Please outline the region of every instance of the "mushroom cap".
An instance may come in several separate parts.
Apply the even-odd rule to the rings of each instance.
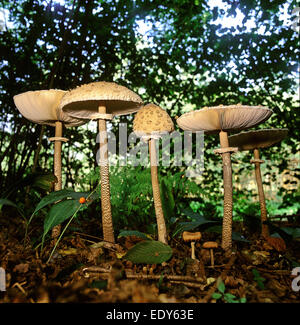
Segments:
[[[222,131],[226,131],[229,132],[235,130],[241,130],[249,128],[259,124],[267,120],[272,115],[272,110],[261,106],[246,106],[239,104],[235,105],[223,106],[222,105],[213,107],[205,108],[187,113],[184,114],[177,119],[177,123],[182,130],[195,131],[203,131],[207,133],[214,133]]]
[[[29,91],[16,95],[13,97],[15,105],[23,116],[29,120],[36,123],[40,124],[44,124],[52,126],[55,126],[55,122],[59,121],[63,122],[66,127],[77,126],[86,123],[86,121],[79,119],[71,117],[62,112],[58,107],[62,97],[65,95],[66,91],[57,89],[51,89],[49,90]]]
[[[228,137],[229,145],[233,147],[238,147],[240,151],[257,149],[270,147],[276,143],[280,142],[282,140],[286,137],[288,133],[288,129],[260,129],[262,130],[257,130],[244,132],[234,135]]]
[[[209,241],[204,243],[203,243],[202,247],[206,249],[213,249],[218,247],[218,243],[217,242]]]
[[[202,232],[192,232],[184,231],[182,235],[182,238],[185,242],[189,242],[196,241],[200,240],[202,236],[201,233]]]
[[[106,114],[121,115],[126,115],[138,111],[143,103],[141,98],[137,94],[125,87],[112,82],[106,82],[102,81],[100,82],[95,82],[83,85],[69,91],[65,95],[62,99],[60,106],[63,112],[64,112],[71,116],[84,119],[96,119],[98,114],[98,106],[106,106]]]
[[[160,107],[154,104],[150,103],[141,108],[136,114],[133,121],[133,128],[134,132],[138,135],[142,135],[157,134],[171,132],[174,130],[174,125],[172,120],[166,111]]]

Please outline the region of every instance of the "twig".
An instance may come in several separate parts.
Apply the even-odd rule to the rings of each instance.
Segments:
[[[206,283],[203,278],[199,277],[188,276],[174,275],[151,275],[135,273],[131,273],[127,271],[125,271],[126,278],[128,279],[132,279],[153,280],[157,280],[161,279],[162,276],[164,280],[165,279],[175,281],[180,281],[196,283]],[[106,274],[111,272],[111,269],[107,269],[102,267],[96,266],[91,266],[93,267],[88,267],[83,269],[82,272],[87,275],[87,274],[92,273],[99,273]]]
[[[204,290],[204,288],[208,285],[203,284],[190,282],[182,281],[177,281],[171,280],[170,283],[173,284],[182,284],[188,287],[197,288],[203,290]]]

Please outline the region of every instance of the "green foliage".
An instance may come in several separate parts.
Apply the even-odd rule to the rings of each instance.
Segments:
[[[214,292],[212,295],[212,298],[217,300],[224,299],[222,300],[226,303],[246,303],[246,298],[238,298],[234,295],[229,293],[225,293],[226,289],[224,282],[220,279],[217,288],[218,292]]]
[[[146,241],[140,242],[131,248],[126,254],[123,258],[130,261],[134,263],[153,264],[159,264],[164,262],[170,259],[172,255],[172,251],[171,247],[158,241],[148,240]]]
[[[252,269],[253,277],[254,281],[257,283],[258,287],[262,290],[264,290],[265,286],[264,288],[264,283],[266,279],[262,277],[261,276],[258,270],[254,268]]]
[[[283,184],[278,184],[278,201],[281,205],[269,211],[290,214],[299,213],[299,197],[297,187],[300,178],[299,167],[291,164],[299,149],[300,121],[298,117],[299,98],[298,91],[297,65],[299,54],[299,36],[279,15],[284,11],[290,18],[293,9],[298,6],[297,1],[240,1],[228,6],[225,10],[216,6],[210,7],[208,1],[143,1],[85,1],[74,2],[67,0],[62,4],[52,1],[3,1],[1,8],[6,14],[0,24],[0,193],[14,194],[13,202],[24,202],[23,184],[19,186],[17,194],[11,186],[24,177],[31,177],[37,145],[41,136],[41,149],[36,170],[53,171],[53,149],[47,140],[54,132],[53,128],[45,127],[43,135],[40,126],[21,117],[13,102],[13,96],[21,92],[51,88],[68,89],[93,81],[114,81],[131,89],[140,95],[144,102],[154,102],[165,108],[173,119],[190,110],[199,109],[204,106],[239,103],[250,105],[264,105],[273,109],[273,116],[257,128],[285,127],[289,128],[289,135],[283,142],[262,152],[266,165],[263,174],[266,185],[274,184],[274,178],[286,171],[293,172],[292,189],[287,191]],[[221,158],[212,152],[219,145],[218,136],[205,135],[205,168],[199,181],[183,177],[185,167],[160,167],[160,176],[165,216],[170,227],[172,219],[183,217],[181,213],[192,200],[200,202],[199,209],[206,218],[222,216],[222,169]],[[111,185],[115,227],[137,229],[136,225],[149,225],[155,222],[151,190],[150,172],[145,168],[116,170]],[[63,134],[71,140],[63,145],[63,186],[78,188],[74,178],[86,179],[82,191],[91,191],[99,177],[87,179],[96,166],[96,133],[91,123],[87,126],[65,129]],[[242,183],[254,171],[249,166],[249,153],[241,154],[232,155],[234,174],[234,184]],[[246,185],[239,190],[240,194],[234,193],[234,220],[241,220],[253,194]],[[127,123],[129,132],[132,128],[132,116],[115,117],[109,125],[118,138],[118,122]],[[236,16],[238,12],[243,16],[242,24],[234,24],[230,27],[223,27],[222,19]],[[30,192],[30,203],[37,200],[36,193]],[[144,33],[141,24],[148,27]]]

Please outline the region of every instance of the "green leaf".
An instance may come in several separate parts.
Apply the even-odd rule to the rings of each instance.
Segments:
[[[153,240],[150,238],[145,234],[141,232],[132,230],[127,230],[129,231],[124,231],[120,232],[120,235],[119,233],[118,238],[130,236],[135,236],[139,238],[141,238],[147,240]]]
[[[214,299],[218,300],[219,299],[223,296],[221,295],[223,294],[219,293],[214,292],[211,297]]]
[[[50,209],[49,213],[45,219],[44,222],[44,228],[43,239],[45,236],[49,231],[51,229],[55,226],[62,223],[74,214],[80,206],[80,203],[76,200],[66,200],[60,202],[56,204]]]
[[[218,290],[222,293],[226,292],[225,291],[225,285],[223,281],[221,279],[218,285]]]
[[[48,205],[59,201],[64,199],[71,198],[77,200],[82,197],[86,197],[90,194],[87,192],[76,192],[71,189],[62,189],[64,190],[56,191],[52,192],[41,200],[33,213],[34,214],[36,213],[43,208]],[[91,196],[94,200],[95,195]]]
[[[171,247],[158,241],[151,240],[147,240],[139,243],[134,246],[128,251],[124,257],[125,260],[128,260],[134,263],[155,264],[163,263],[172,257],[172,251]]]
[[[0,201],[0,209],[1,209],[3,205],[6,205],[14,207],[18,209],[18,206],[13,202],[7,199],[1,198]]]

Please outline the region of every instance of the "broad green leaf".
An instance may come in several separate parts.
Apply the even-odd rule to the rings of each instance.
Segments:
[[[120,232],[120,235],[119,233],[118,238],[130,236],[135,236],[139,238],[141,238],[146,240],[150,240],[152,239],[145,234],[141,232],[132,230],[133,231],[129,230],[128,231],[124,231]]]
[[[89,193],[90,192],[76,192],[71,189],[62,189],[64,190],[56,191],[52,192],[41,200],[33,213],[34,214],[36,213],[43,208],[48,205],[59,201],[64,199],[71,198],[75,200],[79,200],[79,198],[84,197],[88,197]],[[91,197],[91,199],[95,199],[97,195],[95,197],[95,192]]]
[[[56,204],[50,209],[49,213],[45,219],[44,222],[44,230],[43,237],[55,226],[62,223],[63,222],[73,215],[78,209],[80,207],[80,203],[76,200],[66,200],[60,202]]]
[[[171,258],[172,254],[172,250],[171,247],[158,241],[151,240],[147,240],[139,243],[134,246],[128,251],[124,257],[125,260],[128,260],[134,263],[155,264],[159,264],[164,262]]]

